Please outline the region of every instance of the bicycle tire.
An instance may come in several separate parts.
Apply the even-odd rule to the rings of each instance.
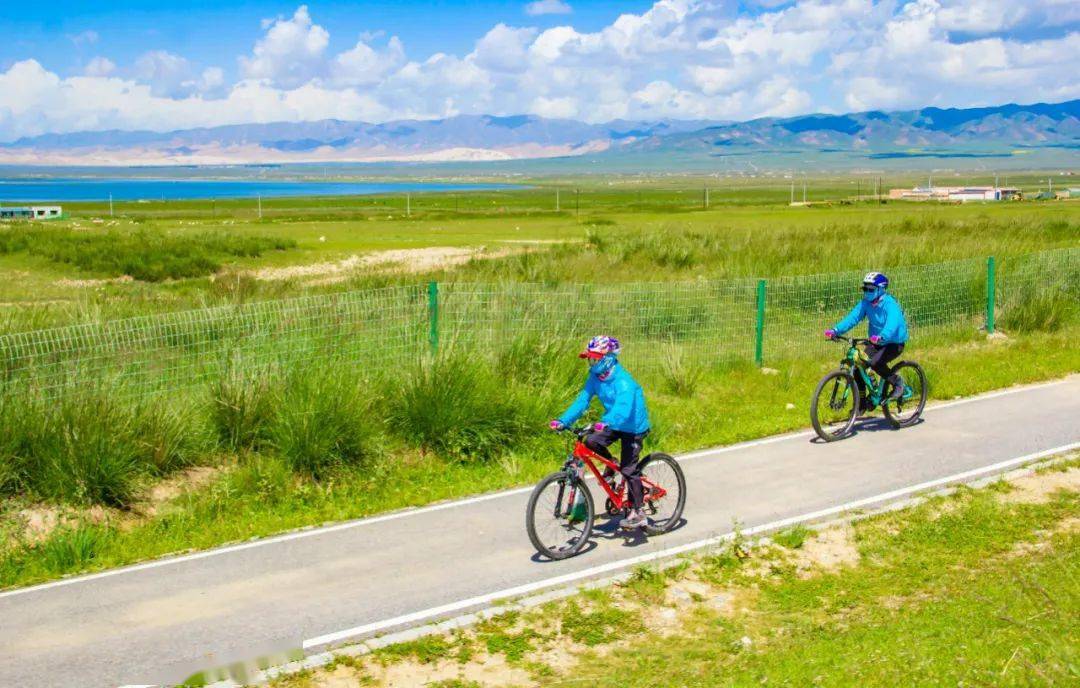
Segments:
[[[841,368],[826,374],[819,382],[815,389],[811,402],[810,414],[813,427],[818,436],[825,442],[832,442],[845,438],[850,434],[858,415],[861,403],[861,396],[854,376],[851,371]],[[850,389],[852,406],[847,419],[843,426],[834,432],[829,432],[824,429],[818,412],[818,403],[822,391],[831,381],[844,378]]]
[[[647,469],[649,465],[666,464],[672,471],[675,477],[678,494],[675,501],[675,506],[670,516],[668,516],[662,526],[654,526],[649,520],[644,527],[648,535],[658,535],[668,532],[678,524],[685,506],[686,496],[686,483],[684,474],[679,463],[669,455],[661,453],[651,453],[645,460],[643,470]],[[661,485],[670,495],[671,486]]]
[[[529,538],[537,552],[542,555],[554,560],[566,559],[579,553],[589,541],[595,519],[595,509],[591,492],[581,479],[564,471],[558,471],[547,476],[537,483],[529,499],[526,510],[526,527]],[[582,533],[571,547],[567,548],[554,549],[544,544],[536,529],[536,510],[539,499],[549,485],[562,480],[582,491],[586,507],[586,517],[583,522]]]
[[[913,361],[902,361],[893,368],[894,374],[901,374],[902,370],[906,368],[914,370],[920,386],[918,404],[915,411],[909,417],[903,418],[896,414],[894,408],[895,402],[890,400],[883,404],[883,410],[886,417],[895,429],[911,426],[919,420],[925,407],[928,395],[928,387],[925,373],[919,364]]]

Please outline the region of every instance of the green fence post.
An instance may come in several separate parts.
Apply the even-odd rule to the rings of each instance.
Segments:
[[[988,334],[993,334],[995,330],[996,281],[996,262],[994,257],[990,256],[987,261],[987,283],[986,316],[986,330]]]
[[[438,344],[438,285],[436,281],[430,281],[428,287],[429,332],[429,341],[433,352],[437,350]]]
[[[755,362],[760,368],[763,364],[763,339],[765,312],[766,296],[766,280],[762,279],[758,281],[757,290],[757,311],[755,335]]]

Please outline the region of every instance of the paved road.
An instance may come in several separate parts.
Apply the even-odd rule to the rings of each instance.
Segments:
[[[728,532],[737,518],[746,528],[862,500],[915,485],[990,467],[1008,460],[1080,442],[1080,375],[1057,383],[1014,390],[929,410],[922,424],[896,433],[871,421],[853,438],[829,445],[814,443],[806,433],[696,454],[684,462],[689,488],[684,527],[650,541],[601,532],[592,551],[565,562],[538,562],[525,535],[523,513],[528,493],[522,490],[325,529],[120,571],[0,595],[0,686],[108,687],[178,681],[195,670],[305,645],[305,641],[520,586],[525,586]]]

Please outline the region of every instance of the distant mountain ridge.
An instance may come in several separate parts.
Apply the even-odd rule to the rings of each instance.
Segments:
[[[645,155],[663,159],[698,160],[735,155],[812,152],[865,160],[912,157],[1001,157],[1018,148],[1056,148],[1067,157],[1080,148],[1080,99],[1061,103],[942,109],[934,107],[898,112],[872,111],[844,114],[814,114],[783,118],[761,118],[744,122],[660,119],[649,121],[617,120],[598,124],[528,115],[503,116],[463,115],[433,120],[402,120],[378,124],[335,120],[231,125],[164,132],[115,130],[42,135],[0,144],[0,164],[213,164],[295,162],[450,161],[500,161],[598,154],[600,160],[633,159]]]

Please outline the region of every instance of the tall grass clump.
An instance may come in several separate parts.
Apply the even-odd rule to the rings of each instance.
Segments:
[[[670,342],[664,347],[661,365],[662,378],[668,392],[677,396],[687,398],[691,397],[696,393],[702,378],[702,367],[691,362],[682,347]]]
[[[92,525],[82,524],[74,527],[62,529],[52,534],[42,545],[45,568],[58,574],[84,569],[93,562],[107,545],[110,539],[110,533],[108,529]]]
[[[530,412],[534,407],[519,398],[509,382],[496,376],[489,360],[457,352],[419,361],[398,384],[388,388],[384,395],[390,400],[389,419],[392,428],[406,440],[428,450],[456,458],[486,459],[535,431],[543,421]]]
[[[284,386],[269,426],[269,442],[294,471],[319,479],[335,466],[355,464],[378,451],[378,429],[372,417],[372,404],[366,392],[365,380],[328,364],[313,370],[299,369],[292,373]]]
[[[1002,328],[1018,332],[1028,332],[1032,331],[1055,332],[1070,324],[1080,321],[1080,300],[1060,287],[1031,285],[1016,290],[1010,293],[999,317],[999,323]]]
[[[33,492],[44,498],[80,504],[103,504],[108,506],[125,507],[131,503],[137,489],[139,479],[146,473],[145,448],[139,435],[135,413],[110,395],[96,391],[63,398],[55,407],[41,407],[35,419],[39,425],[29,430],[27,480]]]
[[[144,460],[152,472],[160,476],[195,464],[204,458],[214,445],[214,434],[204,407],[191,397],[182,397],[172,403],[162,400],[150,401],[138,408],[135,418],[135,425]]]
[[[274,414],[276,371],[268,367],[252,369],[234,363],[211,387],[211,419],[221,444],[228,450],[239,451],[254,449],[267,439],[269,427]]]

